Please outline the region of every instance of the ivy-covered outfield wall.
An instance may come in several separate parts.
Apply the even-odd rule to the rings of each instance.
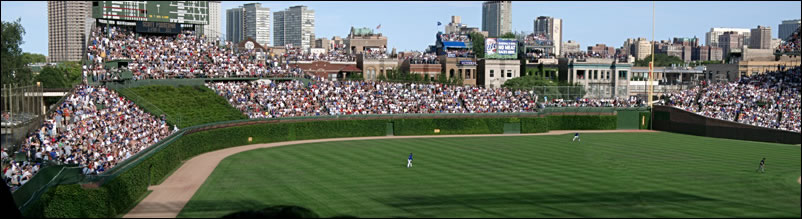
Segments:
[[[504,134],[504,123],[520,124],[522,133],[538,133],[553,130],[581,130],[616,129],[617,119],[616,115],[550,115],[542,117],[478,118],[396,119],[337,120],[319,121],[279,122],[241,125],[186,133],[173,142],[156,146],[152,155],[140,158],[141,160],[98,188],[85,189],[76,184],[56,186],[48,190],[40,199],[24,212],[25,216],[36,217],[113,217],[130,209],[147,191],[149,184],[157,184],[167,177],[169,173],[179,167],[183,161],[203,153],[242,145],[299,140],[347,137],[386,136],[388,123],[392,124],[394,135],[435,135],[458,134]]]

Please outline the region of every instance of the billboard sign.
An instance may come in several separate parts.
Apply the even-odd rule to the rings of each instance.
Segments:
[[[517,42],[515,39],[499,38],[487,38],[485,41],[485,58],[498,59],[517,59]]]
[[[462,65],[476,65],[476,62],[474,61],[464,60],[459,61],[459,64]]]

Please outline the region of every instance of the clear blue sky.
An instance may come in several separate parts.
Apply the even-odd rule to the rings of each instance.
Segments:
[[[436,31],[442,31],[452,15],[461,15],[463,24],[481,28],[481,1],[453,2],[429,2],[425,1],[407,2],[272,2],[263,1],[261,6],[270,8],[271,13],[296,5],[305,5],[315,11],[316,21],[315,26],[316,37],[347,36],[351,26],[374,28],[381,23],[379,31],[388,37],[388,48],[396,47],[399,51],[417,50],[421,51],[434,42]],[[512,5],[513,31],[532,32],[534,19],[538,16],[551,16],[563,19],[563,41],[572,40],[579,42],[583,48],[598,43],[602,43],[619,48],[626,39],[640,37],[651,38],[651,2],[520,2],[514,1]],[[704,43],[704,34],[712,27],[755,28],[758,24],[772,27],[772,37],[776,38],[781,20],[800,19],[802,8],[801,1],[772,2],[758,1],[747,2],[737,1],[703,2],[658,2],[656,4],[656,39],[661,40],[676,37],[697,37]],[[26,31],[24,38],[23,51],[47,55],[47,10],[45,1],[31,2],[21,2],[1,1],[2,21],[10,21],[21,17]],[[223,1],[221,15],[222,29],[225,33],[224,10],[250,2],[245,1],[229,2]],[[435,25],[439,20],[444,26]]]

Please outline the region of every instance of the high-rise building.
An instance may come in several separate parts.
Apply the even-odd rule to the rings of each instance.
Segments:
[[[778,37],[783,40],[787,40],[792,34],[796,29],[800,28],[800,24],[802,23],[800,19],[796,19],[794,20],[788,20],[782,21],[778,28]]]
[[[503,35],[503,34],[512,32],[511,5],[511,1],[487,1],[483,3],[482,10],[482,31],[487,31],[490,37],[497,37]]]
[[[229,9],[227,12],[227,30],[228,40],[232,42],[237,43],[248,38],[251,38],[261,45],[266,46],[270,46],[270,13],[269,8],[263,8],[260,3],[249,3],[237,8]]]
[[[699,41],[697,37],[689,38],[684,38],[686,37],[679,38],[675,37],[672,41],[673,44],[677,44],[685,46],[696,47],[699,45],[698,42]]]
[[[87,18],[91,18],[91,6],[92,2],[88,1],[47,1],[48,23],[48,53],[47,62],[76,61],[81,60],[86,43],[85,28],[92,23],[87,23]]]
[[[749,49],[771,49],[771,28],[766,26],[758,26],[757,28],[751,29],[751,35],[749,43]]]
[[[580,45],[579,43],[572,40],[568,40],[567,42],[562,45],[561,51],[561,55],[564,55],[570,53],[577,53],[581,52]]]
[[[243,27],[244,23],[243,10],[241,6],[237,8],[233,8],[226,11],[226,24],[227,22],[226,31],[226,40],[234,43],[238,43],[244,39],[243,34]]]
[[[244,11],[244,23],[243,27],[244,37],[247,38],[249,37],[253,39],[258,43],[264,46],[270,45],[270,12],[269,8],[263,8],[260,3],[251,3],[243,5]]]
[[[631,49],[631,55],[635,57],[637,60],[641,60],[646,58],[647,57],[652,54],[651,42],[649,41],[645,38],[638,38],[632,46]]]
[[[294,6],[282,11],[274,12],[273,28],[274,38],[274,46],[280,46],[291,45],[297,48],[301,48],[305,50],[312,46],[314,31],[314,21],[315,23],[314,10],[307,9],[307,6]]]
[[[208,25],[204,25],[204,31],[203,31],[206,36],[215,37],[220,37],[220,38],[224,37],[221,28],[222,15],[221,14],[221,1],[208,1],[209,17],[209,21]]]
[[[740,51],[743,45],[743,39],[742,35],[738,32],[732,31],[728,31],[730,32],[726,32],[719,36],[718,43],[718,47],[722,48],[724,57],[727,57],[731,52],[736,51]]]
[[[534,21],[534,34],[537,35],[543,34],[548,39],[552,41],[554,46],[554,54],[561,54],[562,27],[562,19],[545,16],[539,16]]]
[[[706,43],[705,45],[717,47],[721,47],[718,43],[719,36],[726,32],[735,32],[739,33],[742,38],[743,43],[744,42],[749,42],[749,38],[751,34],[751,30],[747,28],[711,28],[711,30],[710,31],[706,33]]]

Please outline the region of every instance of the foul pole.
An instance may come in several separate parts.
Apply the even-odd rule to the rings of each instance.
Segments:
[[[651,108],[653,104],[653,98],[652,100],[653,92],[653,87],[652,83],[653,77],[654,59],[655,55],[654,51],[655,43],[655,1],[653,1],[653,26],[651,49],[651,61],[649,64],[649,75],[647,83],[648,83],[648,106]]]

